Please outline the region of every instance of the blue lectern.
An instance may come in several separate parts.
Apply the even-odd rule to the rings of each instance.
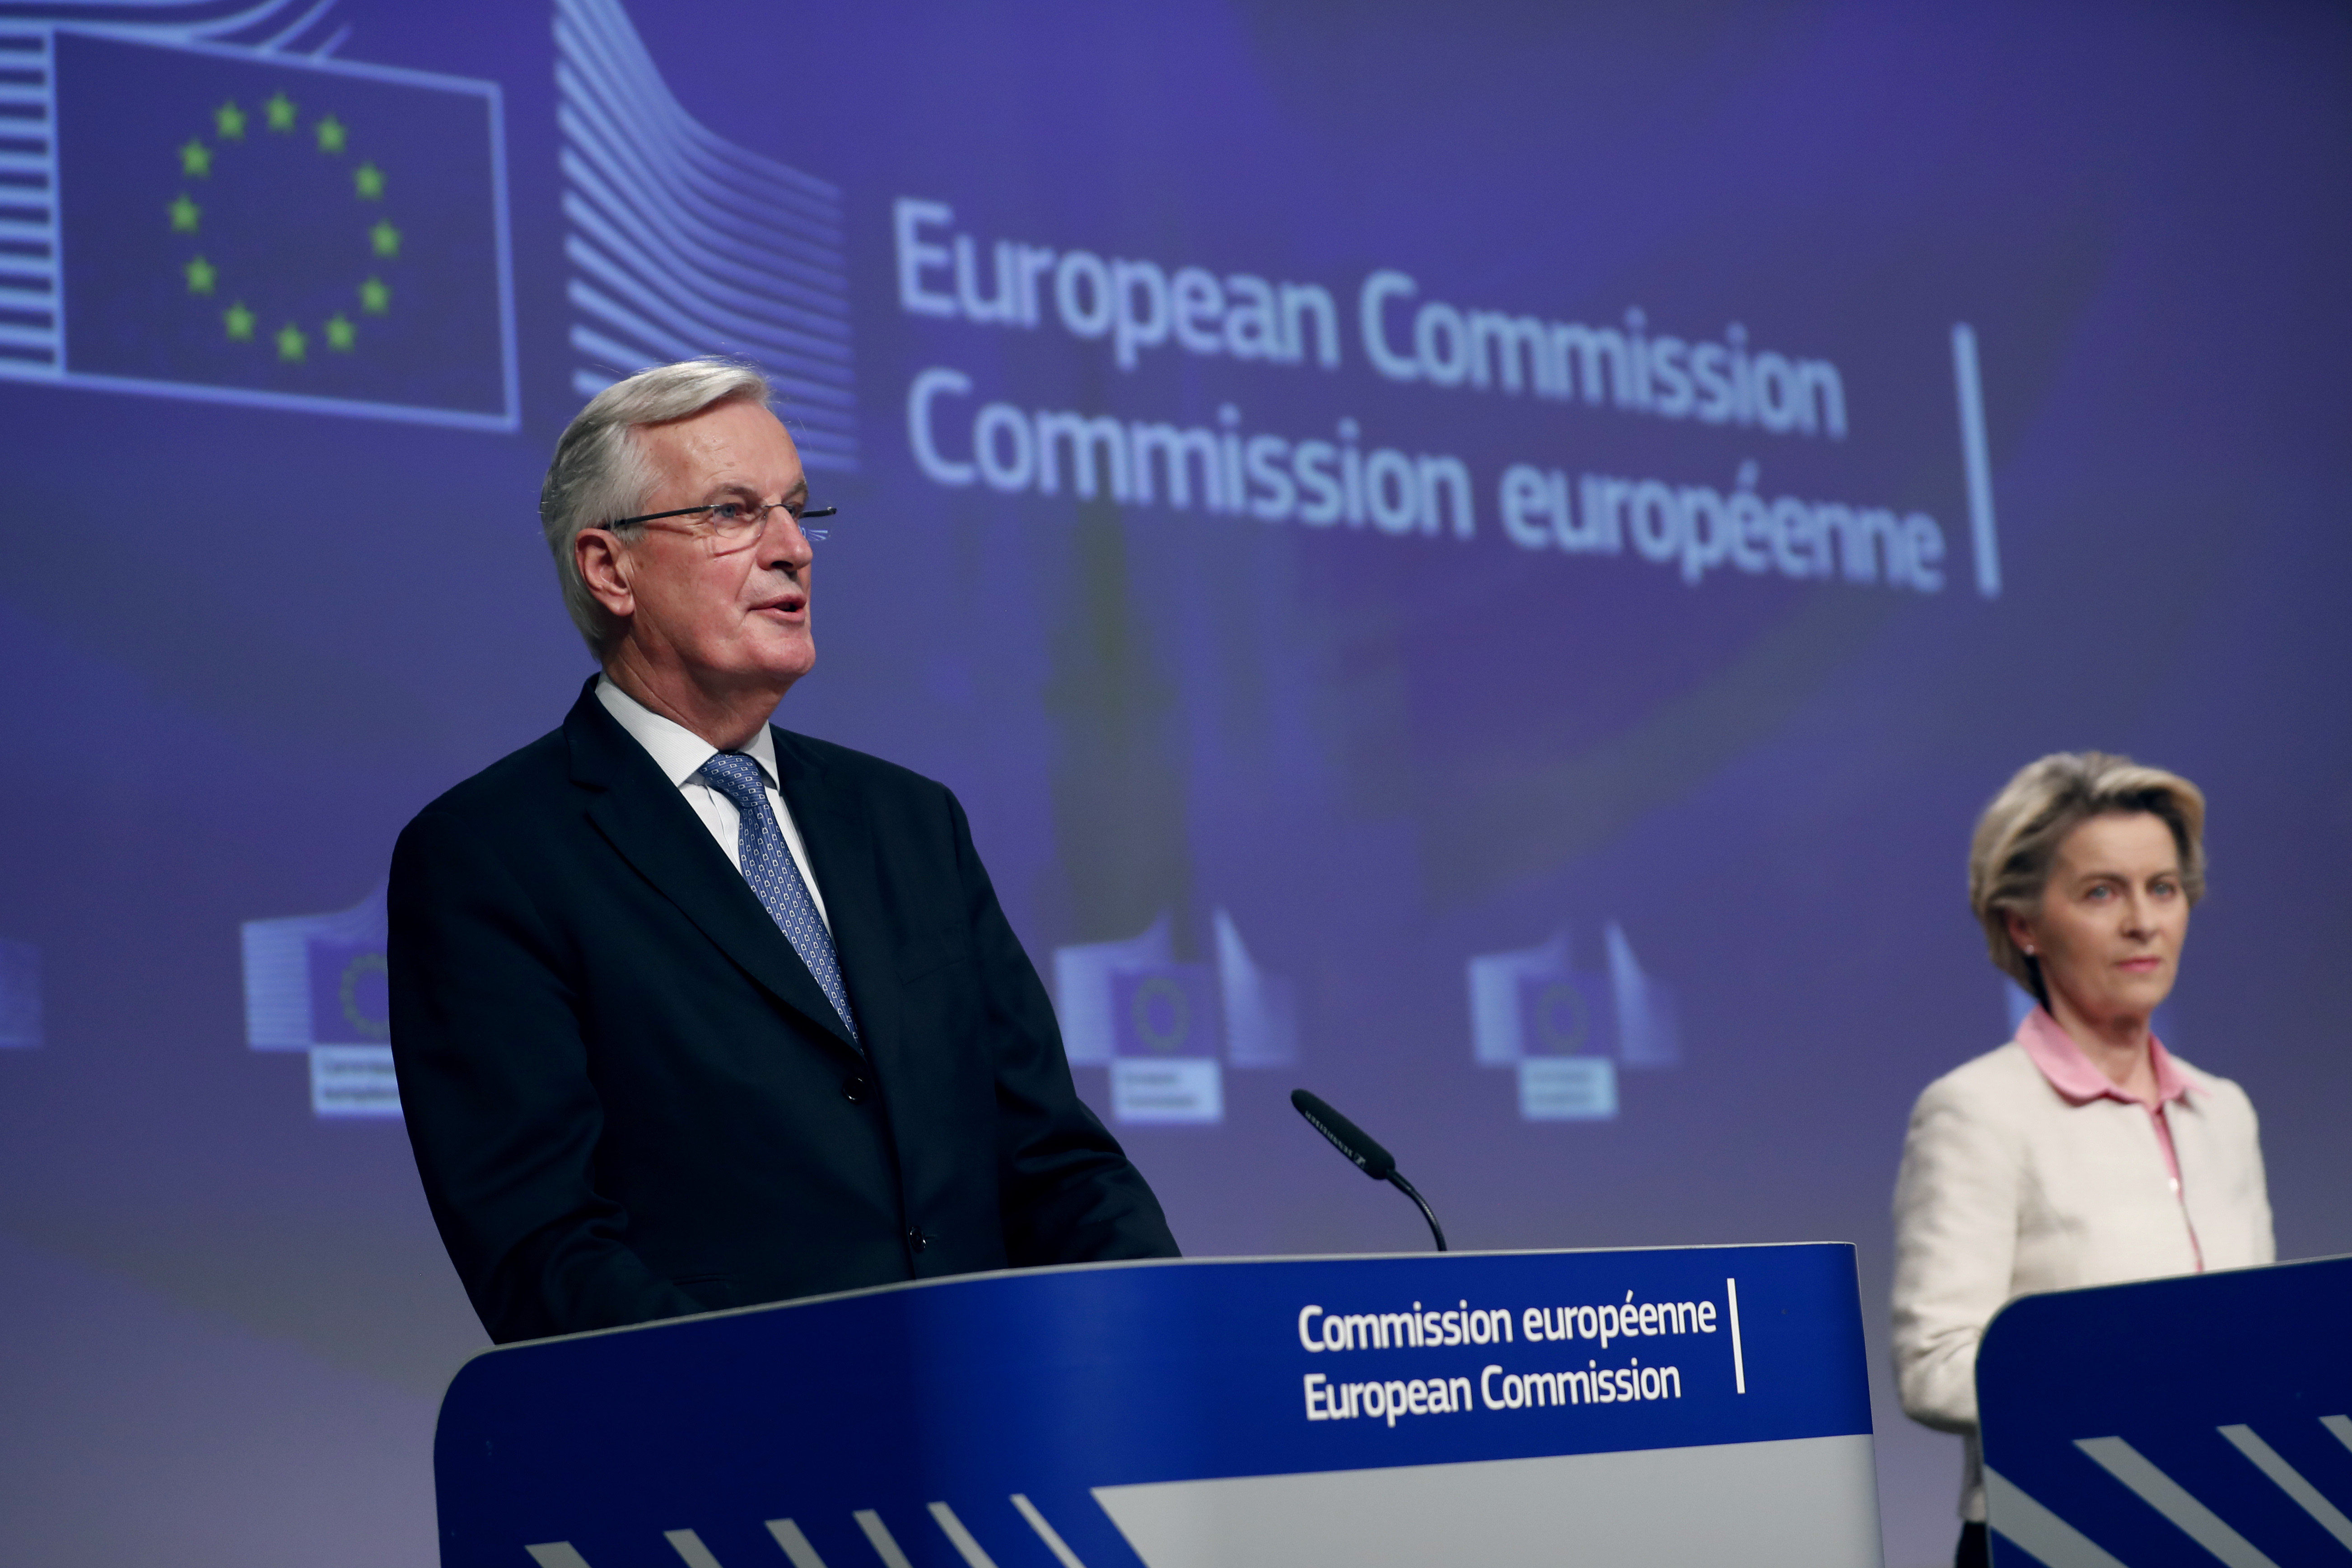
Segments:
[[[902,1286],[487,1351],[459,1370],[439,1414],[436,1464],[443,1562],[450,1568],[1109,1568],[1205,1564],[1783,1564],[1829,1568],[1880,1564],[1867,1381],[1853,1248],[1812,1246],[1280,1260],[1177,1260],[990,1274]]]
[[[2004,1568],[2037,1561],[2050,1568],[2295,1568],[2307,1563],[2352,1564],[2352,1257],[2021,1298],[1993,1319],[1979,1352],[1977,1378],[1994,1561]]]

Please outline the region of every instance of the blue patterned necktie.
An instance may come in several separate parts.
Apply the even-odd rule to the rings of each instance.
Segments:
[[[718,752],[702,766],[698,776],[734,805],[739,814],[739,853],[742,875],[759,900],[785,935],[832,1005],[853,1042],[860,1041],[838,965],[835,947],[772,812],[759,763],[740,752]]]

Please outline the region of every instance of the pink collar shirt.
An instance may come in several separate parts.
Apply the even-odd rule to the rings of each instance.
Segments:
[[[2053,1089],[2072,1104],[2081,1105],[2104,1097],[2144,1108],[2151,1118],[2175,1197],[2184,1202],[2178,1155],[2165,1108],[2187,1096],[2191,1088],[2158,1039],[2150,1035],[2148,1047],[2158,1095],[2153,1104],[2124,1090],[2097,1068],[2047,1009],[2037,1005],[2020,1026],[2015,1038]],[[2202,1252],[2192,1226],[2189,1237],[2197,1257],[2197,1271],[2203,1272]]]

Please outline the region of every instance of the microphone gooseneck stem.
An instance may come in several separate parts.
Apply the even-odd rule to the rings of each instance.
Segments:
[[[1392,1171],[1386,1179],[1412,1199],[1421,1210],[1432,1232],[1437,1251],[1444,1252],[1449,1250],[1445,1237],[1432,1208],[1409,1181],[1400,1173]]]

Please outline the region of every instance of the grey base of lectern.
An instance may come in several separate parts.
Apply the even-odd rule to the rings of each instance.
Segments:
[[[1239,1568],[1290,1568],[1302,1563],[1475,1563],[1502,1568],[1580,1563],[1876,1565],[1881,1560],[1876,1508],[1852,1505],[1876,1487],[1872,1439],[1858,1436],[1360,1470],[1155,1483],[1096,1489],[1095,1498],[1144,1562],[1155,1565],[1221,1564]]]

